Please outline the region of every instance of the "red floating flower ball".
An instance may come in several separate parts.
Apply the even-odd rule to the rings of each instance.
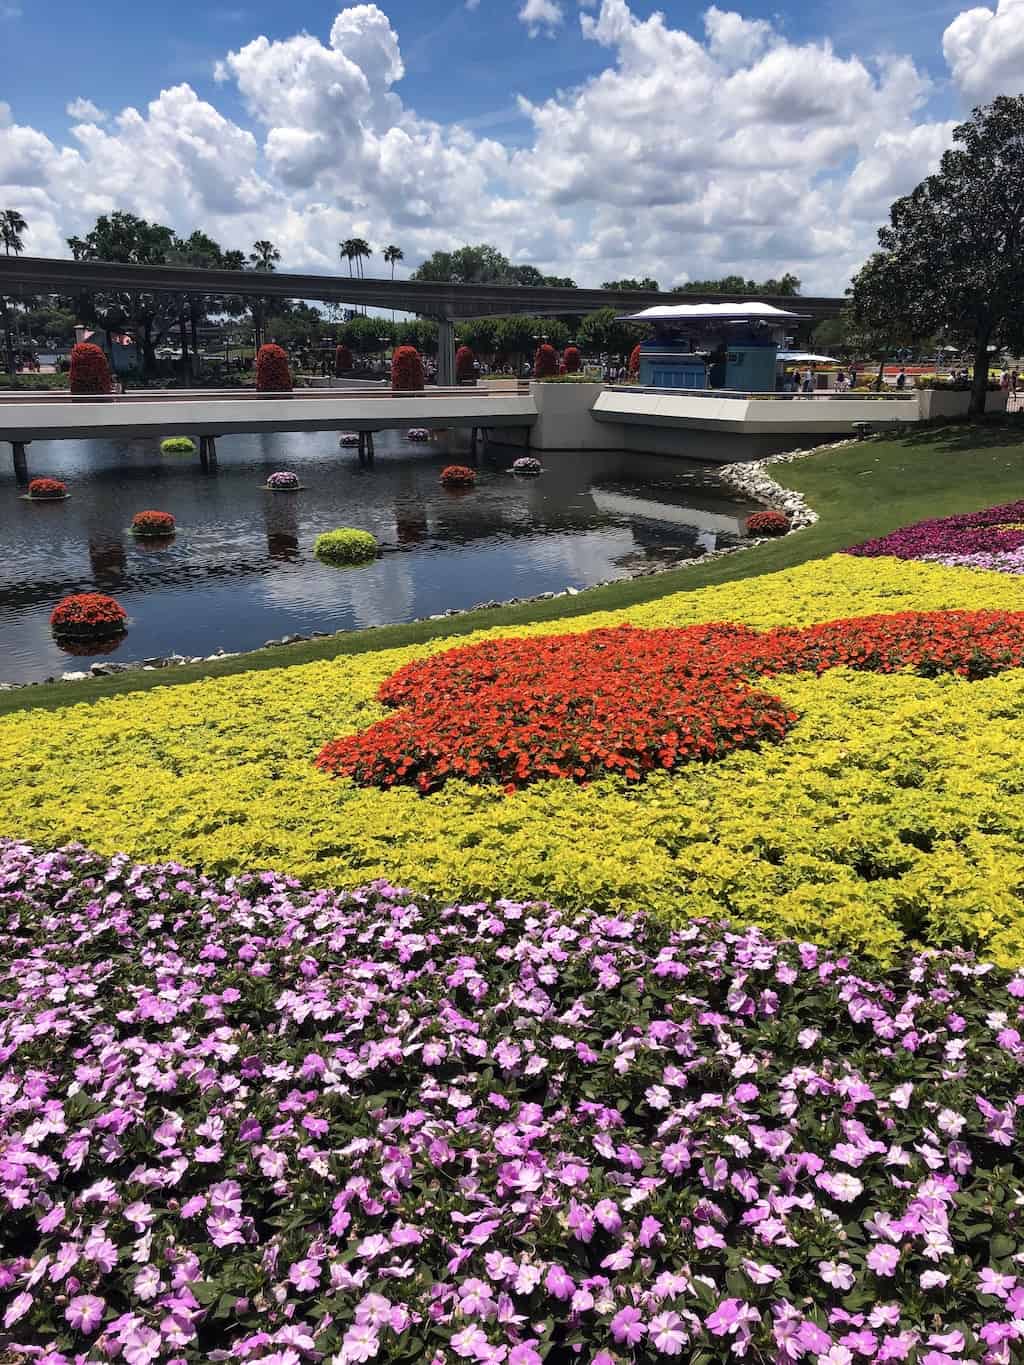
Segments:
[[[147,510],[138,513],[133,517],[131,529],[135,534],[145,536],[169,536],[175,534],[176,524],[174,516],[166,512],[154,510]]]
[[[28,486],[28,496],[34,500],[59,500],[67,497],[67,488],[65,482],[55,479],[43,477],[31,480]]]
[[[783,738],[799,717],[778,698],[756,687],[758,677],[844,667],[885,674],[908,668],[925,678],[952,673],[971,680],[1023,665],[1024,613],[939,611],[838,620],[802,629],[777,629],[762,634],[742,626],[721,623],[655,630],[618,627],[561,636],[492,640],[408,664],[383,683],[377,697],[396,711],[362,732],[328,742],[315,760],[320,769],[371,786],[409,785],[426,794],[453,778],[501,785],[507,792],[552,777],[584,782],[611,773],[635,783],[657,770],[668,771]]]
[[[474,485],[476,480],[476,472],[472,468],[459,465],[450,465],[441,470],[440,481],[446,487],[464,488]]]
[[[58,603],[51,614],[50,623],[55,635],[73,638],[105,637],[125,632],[127,616],[123,608],[112,596],[96,593],[82,593],[68,596]]]
[[[747,518],[745,524],[748,534],[759,537],[780,536],[787,534],[791,525],[788,517],[782,512],[775,510],[766,510],[753,513]]]

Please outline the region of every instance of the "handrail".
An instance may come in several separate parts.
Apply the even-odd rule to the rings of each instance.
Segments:
[[[304,402],[357,399],[432,400],[447,400],[453,397],[474,399],[482,401],[518,396],[529,396],[529,386],[521,385],[514,389],[492,390],[467,386],[405,391],[395,391],[390,388],[329,389],[325,388],[264,392],[248,389],[142,390],[120,393],[90,395],[72,394],[65,390],[13,391],[0,390],[0,404],[35,404],[52,405],[97,403],[102,405],[141,404],[156,402],[192,403],[210,401],[246,401],[259,402],[276,399]]]
[[[894,393],[817,391],[792,393],[773,391],[743,391],[719,389],[697,389],[611,384],[604,387],[610,391],[634,394],[652,394],[658,396],[710,397],[734,400],[809,401],[844,401],[855,400],[900,402],[916,400],[918,391],[911,389]]]

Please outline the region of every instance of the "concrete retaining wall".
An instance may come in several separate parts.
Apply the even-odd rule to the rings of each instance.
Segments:
[[[971,396],[969,391],[952,391],[923,389],[918,392],[921,420],[952,419],[967,417]],[[1008,391],[989,391],[986,397],[986,412],[998,413],[1006,411]]]

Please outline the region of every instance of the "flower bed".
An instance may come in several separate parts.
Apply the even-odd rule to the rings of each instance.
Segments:
[[[131,526],[133,534],[144,537],[164,537],[173,536],[176,531],[176,523],[173,515],[166,512],[154,510],[145,510],[134,515]]]
[[[85,593],[67,596],[58,603],[51,614],[50,622],[54,635],[76,639],[103,638],[122,633],[126,630],[127,614],[114,597],[98,593]]]
[[[261,392],[276,393],[292,392],[293,384],[286,352],[276,343],[267,343],[260,347],[256,357],[256,389]]]
[[[280,471],[271,474],[266,481],[266,487],[273,491],[299,491],[301,487],[298,476],[294,472],[288,471]]]
[[[51,478],[44,477],[31,480],[28,486],[28,497],[35,501],[49,501],[62,500],[68,496],[66,484],[62,481]]]
[[[512,470],[514,474],[526,476],[539,476],[542,472],[542,466],[540,460],[534,457],[526,456],[517,458],[513,461]]]
[[[675,932],[648,918],[566,914],[542,904],[438,905],[379,883],[350,895],[310,890],[271,872],[214,881],[178,864],[146,866],[73,847],[48,854],[9,841],[0,845],[5,1105],[0,1110],[1,1313],[10,1347],[57,1361],[118,1358],[133,1362],[365,1360],[551,1362],[794,1360],[837,1365],[855,1360],[1013,1361],[1021,1346],[1024,1288],[1019,1267],[1023,977],[985,968],[966,955],[922,955],[883,977],[826,950],[703,922]]]
[[[413,442],[425,442],[430,440],[431,433],[429,429],[415,427],[407,430],[406,435],[406,439]]]
[[[346,566],[367,564],[377,557],[378,545],[375,537],[367,531],[353,528],[343,528],[320,534],[314,543],[314,553],[317,558],[328,564]]]
[[[472,468],[459,465],[450,465],[442,469],[440,476],[440,481],[445,487],[464,488],[474,486],[476,479],[476,472]]]
[[[339,445],[343,447],[356,446],[359,444],[359,433],[355,432],[342,432],[339,436]]]
[[[185,454],[190,455],[195,453],[196,447],[193,441],[187,437],[171,437],[163,440],[160,447],[162,454]]]
[[[769,537],[786,535],[790,529],[790,521],[785,514],[776,510],[767,510],[754,513],[747,517],[745,524],[748,534],[755,537]]]
[[[722,917],[890,961],[910,943],[973,947],[1002,963],[1020,963],[1024,941],[1024,668],[969,682],[954,673],[934,677],[833,668],[823,673],[778,673],[766,688],[799,718],[783,741],[650,775],[639,784],[608,773],[586,786],[552,776],[512,794],[456,778],[426,800],[409,786],[383,791],[317,772],[311,760],[331,737],[360,733],[389,714],[376,693],[397,668],[450,650],[450,638],[433,642],[108,697],[98,704],[47,711],[14,712],[0,718],[0,801],[9,831],[48,842],[81,838],[95,847],[153,860],[175,856],[220,872],[270,865],[316,881],[347,885],[388,876],[448,901],[550,898],[567,908],[643,909],[678,924],[690,916]],[[648,630],[730,621],[763,631],[881,613],[946,610],[1019,611],[1021,579],[913,561],[838,555],[773,574],[670,595],[629,609],[516,628],[518,637],[541,637],[630,624]]]
[[[1024,500],[972,512],[919,522],[851,548],[848,554],[869,557],[882,556],[933,561],[950,566],[991,570],[1013,574],[1024,574]]]

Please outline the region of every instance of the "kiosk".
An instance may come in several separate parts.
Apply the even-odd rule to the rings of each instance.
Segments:
[[[621,316],[618,320],[651,325],[654,335],[640,343],[640,382],[642,386],[672,389],[709,390],[719,389],[755,392],[775,392],[777,351],[785,344],[786,333],[806,316],[762,303],[741,304],[688,304],[652,307],[635,314]]]

